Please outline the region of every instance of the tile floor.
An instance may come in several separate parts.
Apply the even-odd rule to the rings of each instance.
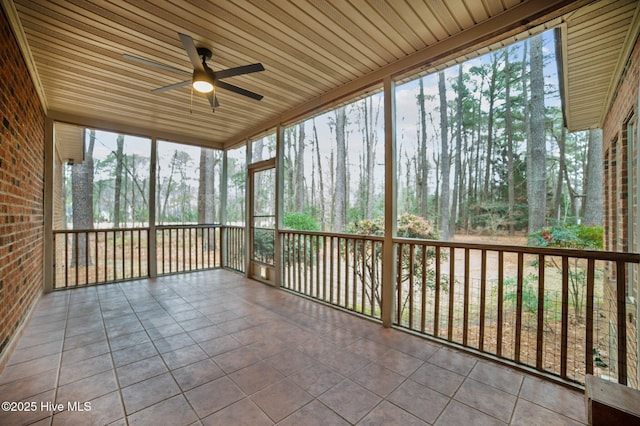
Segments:
[[[0,377],[0,401],[24,402],[22,413],[0,411],[0,424],[155,425],[388,425],[501,425],[569,425],[586,423],[583,394],[396,330],[384,329],[380,325],[221,270],[212,271],[58,292],[43,296],[22,339]]]

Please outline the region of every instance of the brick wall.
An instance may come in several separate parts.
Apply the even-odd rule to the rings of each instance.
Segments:
[[[630,238],[632,232],[636,235],[640,222],[638,218],[638,200],[635,192],[639,183],[637,166],[638,158],[637,122],[638,118],[638,86],[640,82],[640,43],[638,40],[625,69],[621,83],[617,89],[613,104],[607,115],[603,126],[604,180],[604,191],[605,249],[615,251],[638,251],[640,242],[637,238]],[[638,319],[636,317],[636,306],[638,294],[638,278],[640,274],[638,267],[627,267],[627,294],[636,298],[627,298],[627,324],[628,371],[629,381],[632,386],[638,387],[638,373],[636,361],[638,347],[637,334]],[[608,319],[614,329],[618,326],[615,315],[616,293],[615,275],[613,265],[608,265],[608,285],[604,288],[605,310],[611,313]],[[634,179],[630,184],[629,178]]]
[[[43,217],[44,165],[44,141],[45,115],[9,24],[3,10],[0,8],[0,85],[0,370],[13,343],[14,338],[41,294],[43,286],[43,251],[44,229]]]

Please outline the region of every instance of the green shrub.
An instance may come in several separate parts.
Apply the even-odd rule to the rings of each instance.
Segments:
[[[545,227],[530,235],[528,239],[531,246],[582,249],[589,249],[594,250],[603,248],[603,228],[598,226],[570,225],[557,225],[559,226]]]
[[[603,228],[598,226],[570,225],[559,225],[557,226],[547,227],[543,228],[536,232],[529,235],[529,245],[540,247],[544,247],[565,248],[587,250],[598,250],[603,248]],[[569,258],[569,269],[563,272],[567,274],[569,281],[569,291],[571,302],[574,308],[574,314],[577,319],[581,319],[585,296],[586,278],[586,265],[577,258]],[[550,257],[549,263],[553,265],[562,275],[563,267],[554,257]]]
[[[283,219],[283,223],[284,227],[288,229],[310,231],[320,231],[320,226],[317,222],[312,216],[303,213],[293,212],[284,215]]]
[[[397,272],[401,278],[401,284],[404,289],[403,294],[397,296],[401,299],[400,318],[404,318],[409,299],[408,287],[403,285],[413,277],[418,282],[424,274],[427,287],[431,289],[435,289],[435,251],[433,247],[426,247],[425,259],[426,263],[423,268],[422,259],[423,246],[415,246],[413,252],[407,244],[403,245],[399,266],[401,270]],[[370,245],[359,242],[347,246],[347,253],[353,260],[353,268],[356,275],[365,283],[367,294],[372,294],[380,307],[381,301],[381,283],[382,245]],[[403,214],[398,218],[397,227],[397,235],[402,238],[431,239],[438,239],[439,235],[432,223],[421,217],[410,214]],[[384,223],[383,218],[356,221],[346,227],[345,232],[362,235],[382,236],[384,232]],[[448,288],[448,277],[442,277],[442,284],[445,290]],[[417,295],[420,291],[420,286],[415,286],[414,291]],[[440,259],[446,259],[444,252]]]

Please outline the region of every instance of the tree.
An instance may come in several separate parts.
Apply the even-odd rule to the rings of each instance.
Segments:
[[[361,158],[361,173],[360,192],[362,208],[362,217],[369,218],[373,215],[374,197],[375,193],[374,180],[375,153],[377,141],[377,137],[376,128],[380,111],[380,104],[378,103],[377,107],[374,111],[373,100],[373,95],[359,102],[361,117],[360,123],[363,140],[363,158]]]
[[[419,133],[419,143],[417,167],[416,180],[418,204],[418,214],[425,219],[428,217],[428,176],[429,172],[427,152],[427,117],[425,104],[426,100],[424,92],[424,78],[419,78],[419,92],[417,100],[420,112],[419,117]]]
[[[95,144],[95,130],[84,130],[85,142],[88,133],[89,138],[85,154],[85,158],[83,162],[72,165],[72,211],[73,229],[80,230],[84,230],[93,229],[93,181],[94,169],[93,152]],[[87,240],[87,234],[79,233],[73,247],[73,254],[72,265],[77,267],[90,265],[90,247]]]
[[[603,221],[603,191],[602,186],[603,178],[602,145],[602,129],[591,129],[589,132],[588,153],[586,177],[586,183],[583,219],[582,223],[586,226],[601,226]]]
[[[451,219],[449,225],[449,238],[453,237],[455,234],[457,218],[459,198],[460,185],[462,170],[461,156],[462,146],[462,138],[464,117],[463,102],[462,98],[463,98],[465,90],[463,79],[463,74],[462,65],[458,65],[457,92],[458,90],[456,105],[456,142],[454,168],[454,182],[452,198],[451,213]]]
[[[322,230],[326,229],[325,228],[325,216],[326,212],[325,208],[324,191],[324,176],[322,170],[322,164],[320,152],[319,139],[316,124],[315,118],[312,119],[313,129],[314,144],[316,155],[316,159],[319,178],[318,180],[319,186],[319,192],[317,195],[320,207],[321,214],[320,225]]]
[[[441,179],[440,204],[440,221],[441,237],[444,241],[449,239],[449,219],[450,167],[450,156],[448,142],[448,119],[445,80],[444,71],[438,72],[438,81],[440,104],[440,121],[441,143],[440,161]]]
[[[342,106],[335,110],[335,120],[333,126],[335,130],[336,144],[335,184],[333,228],[333,232],[341,232],[346,223],[347,195],[347,175],[346,152],[346,126],[347,122],[346,111],[346,107]]]
[[[306,204],[305,198],[306,194],[304,161],[305,151],[305,127],[304,122],[300,122],[297,127],[296,155],[295,166],[296,173],[295,174],[295,189],[294,194],[295,198],[294,205],[294,210],[301,213],[304,212]]]
[[[531,75],[530,122],[531,137],[528,141],[530,158],[527,173],[527,184],[530,188],[528,206],[529,233],[533,233],[544,226],[546,221],[546,203],[547,199],[546,184],[546,151],[545,128],[544,87],[543,60],[543,42],[542,35],[536,35],[530,39],[531,45],[530,61]]]
[[[201,148],[200,152],[199,173],[198,198],[198,223],[203,224],[210,224],[215,222],[215,194],[216,190],[215,179],[215,168],[217,164],[216,153],[212,149]]]
[[[123,157],[124,139],[124,135],[118,134],[116,141],[117,146],[116,151],[115,183],[114,194],[114,205],[113,218],[114,228],[120,228],[121,212],[121,193],[123,173]]]
[[[509,235],[513,236],[515,232],[514,222],[515,192],[514,163],[513,128],[512,123],[511,100],[511,68],[509,62],[509,51],[507,47],[505,50],[505,129],[507,140],[507,163],[508,207],[508,221]]]
[[[561,217],[561,206],[563,182],[565,176],[566,164],[565,148],[566,146],[566,128],[562,126],[560,138],[556,137],[559,149],[559,167],[555,192],[554,197],[553,214],[555,219],[559,222]]]
[[[487,149],[485,163],[485,168],[483,198],[485,201],[489,200],[490,188],[490,181],[492,166],[493,155],[494,121],[495,105],[497,94],[498,60],[498,54],[493,54],[491,69],[491,74],[489,86],[489,109],[488,118],[487,141],[486,145]]]

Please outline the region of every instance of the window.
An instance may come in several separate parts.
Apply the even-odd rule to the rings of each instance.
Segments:
[[[381,224],[384,213],[384,166],[383,96],[379,92],[288,127],[284,131],[284,226],[289,228],[361,233],[363,220],[375,220]]]

